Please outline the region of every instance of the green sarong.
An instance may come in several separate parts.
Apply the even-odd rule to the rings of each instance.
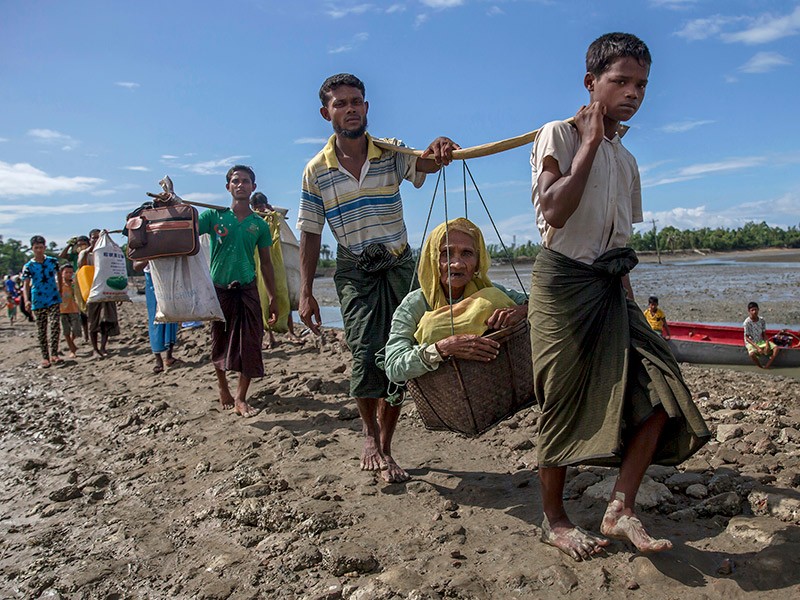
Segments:
[[[636,303],[627,299],[620,279],[639,262],[632,249],[611,249],[589,266],[544,248],[538,256],[533,269],[529,307],[535,394],[542,413],[539,429],[538,451],[539,465],[549,467],[583,464],[617,466],[621,463],[627,436],[660,406],[670,418],[662,434],[653,462],[664,465],[677,465],[693,454],[709,440],[710,434],[683,379],[678,365],[665,341],[650,328]]]
[[[350,383],[350,395],[355,398],[387,398],[389,382],[383,370],[376,365],[375,355],[384,348],[388,339],[394,311],[409,291],[414,274],[414,261],[408,247],[400,257],[390,254],[383,245],[372,244],[360,255],[355,255],[342,245],[337,248],[337,263],[334,281],[340,302],[346,341],[353,357],[352,371]]]

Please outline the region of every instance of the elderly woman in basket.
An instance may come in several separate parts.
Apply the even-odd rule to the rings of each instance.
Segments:
[[[525,319],[527,315],[526,295],[491,282],[488,276],[490,261],[480,229],[467,219],[459,218],[441,224],[431,232],[423,247],[418,269],[419,288],[408,294],[394,313],[390,334],[385,350],[384,368],[390,381],[400,384],[434,370],[448,357],[489,362],[498,356],[500,344],[481,335],[488,330],[497,330],[509,327]],[[388,398],[389,402],[400,402],[398,393],[396,398]]]

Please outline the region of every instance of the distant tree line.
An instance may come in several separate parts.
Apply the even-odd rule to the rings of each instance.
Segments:
[[[682,230],[669,226],[657,231],[653,229],[633,233],[628,246],[638,251],[655,251],[657,239],[659,251],[670,252],[689,250],[732,251],[768,248],[800,248],[800,226],[791,226],[786,229],[770,226],[765,222],[757,223],[749,222],[737,229],[719,228],[706,228]],[[0,235],[0,274],[18,273],[31,255],[29,248],[20,241],[13,239],[6,240]],[[487,250],[492,260],[499,261],[514,259],[530,260],[535,258],[541,248],[540,244],[529,241],[521,245],[512,244],[504,249],[501,244],[487,244]],[[335,259],[329,246],[325,243],[321,249],[319,267],[329,267],[335,265]],[[55,242],[49,242],[48,254],[57,256],[58,250]],[[414,255],[418,254],[418,249],[414,249]]]
[[[786,247],[791,248],[800,248],[800,230],[796,225],[784,230],[779,227],[771,227],[765,221],[758,224],[750,222],[737,229],[717,228],[703,228],[691,230],[687,229],[682,231],[672,226],[665,227],[656,233],[655,229],[634,233],[629,242],[630,247],[638,251],[655,251],[657,241],[659,250],[663,252],[690,250],[728,251]]]

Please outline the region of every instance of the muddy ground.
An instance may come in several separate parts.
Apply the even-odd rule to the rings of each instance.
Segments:
[[[121,308],[124,335],[114,340],[108,360],[91,360],[84,345],[78,358],[59,368],[39,369],[33,325],[0,326],[0,598],[292,598],[326,599],[553,598],[569,595],[578,598],[785,598],[800,597],[800,381],[772,372],[738,372],[685,366],[685,376],[716,438],[680,468],[652,467],[639,495],[641,517],[656,535],[672,537],[676,548],[659,556],[646,557],[617,542],[604,557],[578,564],[538,541],[541,509],[536,471],[537,411],[528,408],[476,439],[425,430],[412,403],[406,403],[395,440],[394,456],[414,477],[408,484],[386,484],[374,473],[359,471],[360,423],[354,402],[348,398],[349,355],[336,331],[328,331],[320,344],[306,338],[305,345],[286,344],[265,353],[266,378],[251,385],[255,405],[263,410],[255,419],[241,419],[218,407],[214,374],[207,361],[208,332],[202,328],[181,333],[177,354],[186,362],[154,376],[142,303]],[[595,468],[570,469],[567,507],[579,525],[597,530],[614,470]]]

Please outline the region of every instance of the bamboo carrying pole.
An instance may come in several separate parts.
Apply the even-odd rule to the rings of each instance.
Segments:
[[[220,210],[225,210],[227,207],[217,205],[209,204],[181,199],[180,201],[181,203],[206,208]],[[163,201],[165,200],[164,195],[162,194],[154,194],[147,191],[147,196]]]
[[[487,143],[480,145],[453,151],[452,156],[454,160],[465,160],[475,158],[483,157],[498,153],[519,147],[533,142],[540,130],[540,128],[512,138]],[[373,138],[373,143],[380,148],[408,155],[421,156],[424,151],[406,147],[399,146]],[[565,121],[573,125],[574,119],[570,118]]]

